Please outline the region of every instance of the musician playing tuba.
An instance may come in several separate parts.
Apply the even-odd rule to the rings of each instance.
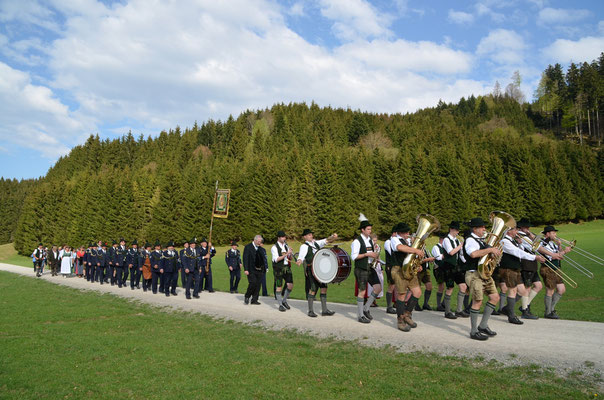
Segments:
[[[495,336],[496,332],[492,331],[488,326],[488,321],[499,300],[499,296],[494,282],[491,276],[483,279],[478,270],[478,262],[483,256],[490,255],[497,257],[501,254],[500,250],[495,247],[489,247],[483,240],[486,230],[486,224],[481,217],[470,219],[469,225],[472,231],[471,235],[464,241],[463,248],[467,271],[465,277],[467,286],[470,288],[470,292],[472,299],[472,303],[470,313],[471,326],[470,337],[476,340],[486,340],[491,336]],[[482,304],[484,294],[488,295],[488,301],[485,307],[482,319],[478,326],[478,318]]]

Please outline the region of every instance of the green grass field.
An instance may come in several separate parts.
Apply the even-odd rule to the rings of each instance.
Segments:
[[[160,399],[231,398],[235,399],[310,398],[345,399],[366,397],[377,398],[557,398],[596,398],[601,380],[600,371],[572,372],[563,378],[536,365],[504,367],[495,361],[478,358],[472,360],[421,353],[401,354],[390,348],[368,348],[357,343],[317,338],[289,331],[276,332],[228,321],[217,321],[202,315],[162,310],[110,295],[82,291],[23,276],[0,272],[0,392],[1,399],[122,399]]]
[[[567,264],[563,268],[578,284],[578,288],[574,289],[567,286],[567,292],[556,307],[560,318],[590,321],[604,322],[604,267],[578,256],[571,252],[569,256],[591,270],[595,275],[594,279],[590,279]],[[557,226],[559,236],[571,240],[576,238],[578,246],[604,258],[604,219],[580,224],[569,224]],[[229,291],[229,274],[224,258],[225,253],[230,247],[217,247],[217,254],[213,259],[213,268],[214,289],[222,291]],[[340,284],[330,285],[328,292],[328,302],[334,302],[356,304],[356,299],[354,295],[354,277],[352,272],[348,279]],[[0,261],[13,264],[29,267],[33,269],[31,259],[18,255],[10,245],[1,245],[0,250]],[[304,278],[302,267],[293,266],[295,289],[291,297],[301,299],[305,298],[304,287]],[[542,316],[544,311],[544,290],[542,290],[532,303],[531,308],[536,315]],[[273,280],[272,267],[267,275],[268,291],[272,296]],[[246,291],[247,281],[243,274],[238,292]],[[436,286],[433,279],[434,288],[430,303],[435,309],[436,305]],[[343,249],[350,253],[350,241],[342,245]],[[432,237],[429,241],[430,249],[437,240]],[[385,298],[378,301],[379,306],[385,306]],[[299,248],[299,243],[292,243],[296,252]],[[270,244],[265,245],[270,258]],[[542,229],[532,228],[536,233]],[[386,257],[382,249],[382,260]],[[456,302],[455,291],[452,302]],[[243,251],[243,242],[239,248]]]

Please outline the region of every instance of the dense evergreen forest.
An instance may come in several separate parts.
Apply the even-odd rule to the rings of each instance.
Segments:
[[[9,214],[19,218],[14,236],[16,249],[29,254],[38,242],[79,245],[94,239],[108,240],[122,236],[128,239],[174,241],[208,235],[215,180],[232,191],[229,219],[214,221],[214,242],[223,243],[233,239],[250,240],[257,232],[272,240],[276,231],[283,229],[291,236],[299,237],[303,228],[311,226],[319,237],[334,232],[349,239],[356,233],[359,211],[368,216],[380,236],[386,236],[394,222],[405,221],[413,225],[416,214],[425,212],[435,215],[443,225],[454,219],[466,220],[474,216],[487,217],[489,212],[498,208],[518,217],[526,216],[536,223],[589,219],[603,216],[604,205],[603,154],[600,148],[599,105],[586,102],[579,113],[561,100],[555,108],[542,106],[545,101],[540,97],[530,106],[519,99],[519,77],[502,91],[497,86],[491,96],[462,98],[457,104],[440,103],[435,107],[404,115],[373,114],[347,109],[322,108],[314,104],[276,104],[269,109],[246,112],[223,121],[208,121],[183,130],[177,127],[154,138],[129,134],[117,140],[101,140],[95,135],[60,159],[44,178],[28,184],[24,199],[2,194],[2,209],[6,211],[8,200],[23,207]],[[598,87],[604,87],[603,57],[591,64],[598,75]],[[11,240],[11,233],[2,232],[2,241]],[[576,117],[569,126],[568,112]],[[563,75],[565,92],[570,86]],[[572,103],[573,93],[563,97]]]

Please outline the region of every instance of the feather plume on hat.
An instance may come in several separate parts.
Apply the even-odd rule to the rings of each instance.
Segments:
[[[362,213],[360,213],[359,218],[358,218],[360,222],[364,221],[368,221],[368,218]]]

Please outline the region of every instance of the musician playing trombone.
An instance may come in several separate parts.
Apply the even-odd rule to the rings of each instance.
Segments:
[[[544,299],[545,305],[545,318],[550,319],[559,319],[555,307],[558,302],[567,289],[561,276],[554,271],[561,269],[561,259],[564,255],[572,250],[571,247],[565,247],[563,250],[557,240],[557,229],[552,226],[546,226],[543,231],[542,247],[540,247],[538,251],[545,255],[548,261],[541,264],[540,273],[543,278],[546,289],[546,294]],[[542,251],[542,248],[554,254],[558,254],[560,258],[555,258]]]

